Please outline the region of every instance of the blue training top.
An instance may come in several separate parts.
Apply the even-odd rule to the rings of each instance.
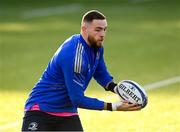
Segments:
[[[113,78],[111,76],[108,72],[104,62],[103,53],[103,47],[99,48],[93,48],[88,45],[80,34],[77,34],[72,36],[63,43],[58,49],[52,58],[42,76],[35,86],[32,90],[27,101],[26,100],[25,109],[30,109],[34,104],[39,104],[40,110],[48,112],[77,112],[77,107],[81,108],[97,110],[103,110],[104,102],[97,99],[84,96],[84,92],[86,89],[92,77],[98,82],[101,86],[106,87],[107,84],[112,81]]]

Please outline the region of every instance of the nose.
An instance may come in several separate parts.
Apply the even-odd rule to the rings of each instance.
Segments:
[[[103,29],[100,34],[100,36],[104,38],[105,37],[105,33],[106,33]]]

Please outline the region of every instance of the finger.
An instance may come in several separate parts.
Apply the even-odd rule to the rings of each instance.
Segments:
[[[133,103],[129,104],[130,103],[123,105],[128,108],[139,106],[141,105],[137,104],[131,104]]]
[[[127,104],[125,105],[124,105],[121,107],[125,110],[129,111],[134,110],[138,110],[142,108],[142,106],[138,104]]]
[[[138,106],[140,104],[136,103],[132,103],[128,101],[124,101],[126,100],[122,101],[122,104],[130,106],[134,107],[132,106]]]
[[[129,111],[140,110],[141,109],[141,105],[137,104],[138,103],[134,104],[130,104],[126,102],[122,102],[124,103],[120,106],[119,106],[117,110],[122,111]]]
[[[122,102],[122,105],[125,107],[131,107],[132,105],[132,103],[125,101],[127,102]]]
[[[124,100],[123,99],[122,103],[127,104],[133,104],[131,102]]]
[[[136,111],[141,110],[141,106],[134,106],[136,107],[131,107],[126,110],[128,111]]]

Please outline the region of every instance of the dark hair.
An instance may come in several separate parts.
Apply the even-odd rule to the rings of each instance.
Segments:
[[[107,18],[100,12],[96,10],[91,10],[89,11],[83,15],[82,22],[92,22],[94,19],[103,20]]]

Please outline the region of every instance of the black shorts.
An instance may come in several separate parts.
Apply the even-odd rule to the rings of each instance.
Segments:
[[[26,112],[24,117],[23,120],[22,131],[83,131],[82,125],[78,115],[70,116],[66,117],[62,117],[50,115],[44,112],[38,111],[30,111]]]

